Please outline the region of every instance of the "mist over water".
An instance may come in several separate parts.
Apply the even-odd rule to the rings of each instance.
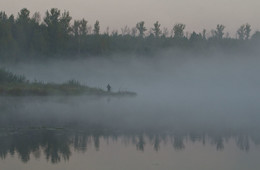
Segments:
[[[0,170],[26,170],[30,169],[45,170],[87,169],[92,170],[131,170],[135,169],[148,170],[167,170],[171,169],[186,170],[243,170],[259,169],[260,145],[260,94],[259,90],[260,84],[260,33],[250,17],[255,8],[250,9],[251,13],[237,15],[233,7],[225,3],[214,4],[217,19],[213,16],[208,3],[201,4],[194,2],[201,7],[197,8],[190,2],[182,1],[184,6],[174,6],[183,12],[169,18],[173,13],[163,17],[148,18],[164,11],[159,2],[153,1],[157,10],[150,10],[152,3],[135,4],[131,1],[123,3],[133,20],[118,13],[118,6],[108,1],[111,7],[102,1],[105,11],[100,6],[90,5],[91,11],[81,5],[86,13],[79,19],[70,8],[63,11],[61,3],[55,8],[40,5],[39,12],[30,11],[26,7],[12,15],[8,9],[0,11]],[[200,26],[191,31],[190,22],[185,19],[185,14],[190,20],[192,8],[200,15],[196,20],[206,17],[210,22],[196,22]],[[117,16],[104,15],[109,19],[116,20],[121,17],[127,25],[122,27],[98,17],[107,10],[114,11]],[[32,7],[20,2],[12,2],[13,6],[20,5]],[[173,6],[169,6],[168,11],[178,13]],[[138,13],[138,7],[146,17],[142,18]],[[85,17],[88,12],[97,19]],[[76,2],[63,1],[63,5],[71,3],[76,4]],[[225,15],[225,11],[230,13],[221,19],[220,14]],[[134,16],[131,6],[135,6]],[[234,16],[231,20],[230,10]],[[184,19],[177,21],[178,16]],[[173,20],[165,23],[168,19]],[[225,23],[225,18],[229,23]]]
[[[37,80],[47,82],[53,82],[60,83],[72,79],[78,80],[80,83],[95,87],[105,89],[107,84],[111,84],[113,91],[121,91],[128,90],[137,92],[138,96],[136,98],[124,99],[99,99],[98,102],[87,99],[89,97],[68,97],[69,105],[65,104],[65,112],[84,112],[86,111],[98,114],[102,113],[123,115],[125,116],[138,115],[138,119],[153,121],[150,119],[162,120],[162,124],[167,122],[171,125],[171,116],[174,120],[176,115],[183,117],[191,122],[202,121],[209,121],[212,123],[218,121],[223,123],[232,124],[244,122],[244,125],[252,125],[256,119],[260,117],[258,113],[259,109],[259,91],[260,79],[258,75],[260,60],[256,55],[243,56],[245,55],[222,53],[194,54],[187,52],[178,53],[170,51],[164,51],[155,56],[149,58],[140,56],[122,56],[118,55],[108,58],[104,57],[62,61],[47,61],[43,63],[24,64],[20,64],[8,66],[8,70],[24,75],[31,81]],[[54,112],[58,109],[62,109],[59,104],[56,109],[56,101],[51,101],[43,106],[39,111],[49,109]],[[133,126],[137,123],[133,121]]]
[[[86,138],[90,139],[83,142],[84,146],[93,143],[98,151],[100,146],[106,149],[115,144],[105,146],[98,143],[105,143],[102,138],[111,138],[110,140],[127,141],[138,150],[144,151],[152,146],[156,152],[162,150],[161,154],[167,153],[164,149],[171,145],[177,150],[187,150],[187,154],[194,153],[189,147],[194,148],[193,142],[213,145],[214,150],[228,149],[226,155],[235,154],[234,145],[241,150],[246,151],[253,150],[251,157],[252,164],[257,167],[255,160],[258,154],[254,151],[259,147],[260,141],[259,133],[260,128],[259,123],[260,119],[259,92],[260,79],[258,75],[260,60],[258,56],[253,54],[221,53],[194,54],[187,52],[176,53],[169,50],[160,53],[156,56],[147,57],[139,56],[126,56],[116,55],[109,58],[105,57],[58,61],[52,60],[27,64],[4,65],[12,72],[25,75],[31,81],[35,80],[60,83],[72,79],[77,80],[83,84],[104,89],[109,82],[113,91],[126,90],[137,92],[137,97],[128,97],[66,96],[44,97],[0,97],[0,107],[2,111],[0,122],[1,128],[19,128],[23,129],[30,128],[42,128],[48,131],[48,128],[60,128],[65,130],[57,133],[58,136],[64,136],[62,140],[67,146],[77,148],[78,142]],[[35,135],[40,145],[44,151],[45,144],[40,144],[47,132],[43,131],[36,132],[22,132],[22,134]],[[60,151],[61,155],[70,157],[75,153],[67,155],[65,151]],[[121,151],[123,147],[118,141],[117,145]],[[50,157],[57,161],[61,158],[53,156]],[[167,165],[161,169],[166,169],[174,165]],[[16,135],[11,141],[15,142],[15,137],[22,138]],[[210,149],[205,147],[207,154]],[[200,149],[197,153],[203,155]],[[59,139],[54,136],[55,142]],[[211,155],[212,159],[217,155]],[[89,151],[94,155],[94,151]],[[238,157],[243,157],[241,153]],[[151,157],[146,155],[147,159]],[[26,157],[23,157],[27,161]]]

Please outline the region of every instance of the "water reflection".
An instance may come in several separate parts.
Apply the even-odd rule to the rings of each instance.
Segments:
[[[160,148],[168,144],[172,145],[172,148],[178,151],[184,150],[187,144],[198,142],[204,145],[208,144],[220,151],[224,149],[227,142],[234,139],[237,147],[241,150],[248,152],[250,149],[250,144],[259,145],[260,141],[260,135],[256,136],[250,136],[247,134],[223,134],[222,136],[213,133],[209,134],[200,134],[190,133],[180,134],[176,132],[159,133],[151,132],[109,132],[105,130],[91,131],[85,131],[62,129],[37,129],[3,130],[0,134],[0,155],[1,159],[5,159],[9,153],[12,157],[16,152],[19,156],[20,160],[25,163],[29,161],[32,156],[36,158],[43,156],[52,163],[57,163],[61,161],[68,161],[72,154],[72,150],[79,152],[87,152],[89,146],[94,146],[97,152],[100,148],[100,140],[106,141],[107,146],[111,142],[116,142],[118,146],[123,144],[125,146],[131,145],[136,146],[137,151],[145,152],[146,145],[152,146],[155,152],[160,152]]]
[[[48,130],[30,130],[28,131],[21,131],[9,132],[6,134],[2,134],[0,138],[1,138],[0,145],[0,154],[2,159],[6,158],[7,154],[14,155],[16,151],[20,158],[22,162],[26,162],[30,160],[30,155],[33,154],[35,158],[39,158],[41,155],[41,148],[47,160],[53,162],[51,163],[56,163],[62,160],[68,160],[71,155],[70,146],[72,143],[70,139],[69,135]]]
[[[175,151],[182,152],[194,144],[198,143],[204,146],[209,145],[219,152],[223,151],[231,140],[241,151],[249,152],[252,145],[260,146],[259,122],[260,118],[258,112],[246,113],[242,113],[231,112],[229,113],[201,111],[196,111],[197,106],[191,111],[186,112],[186,106],[180,107],[178,103],[173,108],[166,105],[162,108],[149,103],[145,107],[140,100],[120,100],[114,99],[100,98],[76,97],[66,98],[62,97],[52,98],[23,97],[19,98],[0,98],[0,157],[5,160],[8,155],[14,156],[16,153],[22,162],[27,162],[33,157],[38,158],[43,157],[48,161],[54,164],[63,161],[68,161],[75,152],[88,152],[88,148],[94,147],[97,153],[101,148],[106,146],[102,145],[104,140],[108,146],[111,142],[115,142],[117,147],[128,146],[132,146],[136,148],[136,152],[147,152],[152,147],[155,153],[160,151],[166,146],[170,146]]]

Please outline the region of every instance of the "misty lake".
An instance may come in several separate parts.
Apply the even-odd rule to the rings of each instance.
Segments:
[[[123,0],[40,0],[0,0],[0,170],[260,170],[260,21],[260,0],[224,0],[220,1],[212,0],[166,0],[162,1],[150,0],[135,1]]]
[[[23,97],[0,97],[0,170],[10,170],[47,169],[51,170],[92,169],[98,170],[109,169],[114,170],[131,169],[156,169],[167,170],[172,169],[185,170],[189,169],[196,170],[234,170],[259,169],[260,147],[260,111],[259,76],[259,61],[244,61],[240,59],[224,62],[214,59],[189,62],[178,61],[177,62],[167,59],[159,61],[134,60],[124,61],[110,61],[102,59],[85,61],[76,61],[70,62],[62,61],[54,63],[8,66],[9,69],[15,73],[23,74],[32,81],[36,79],[48,82],[63,82],[72,78],[90,86],[104,88],[110,82],[113,91],[122,90],[128,90],[137,92],[137,97],[119,97],[75,96]]]
[[[259,123],[260,118],[258,114],[243,112],[243,105],[238,108],[237,113],[229,112],[216,114],[207,109],[201,109],[200,104],[183,102],[174,104],[170,107],[168,103],[160,103],[160,107],[151,101],[145,101],[142,95],[135,98],[85,97],[87,96],[69,97],[1,97],[0,135],[0,169],[17,169],[21,170],[34,169],[112,169],[184,169],[228,169],[248,169],[259,167],[260,145]],[[259,107],[256,102],[251,108]],[[188,106],[191,109],[195,112],[189,112]]]

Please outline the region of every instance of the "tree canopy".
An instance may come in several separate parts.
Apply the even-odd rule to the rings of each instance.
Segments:
[[[49,58],[58,57],[71,57],[77,55],[84,57],[103,54],[107,55],[115,53],[131,53],[150,54],[158,50],[162,50],[168,48],[182,47],[183,48],[194,48],[207,49],[211,44],[221,46],[224,48],[234,46],[241,47],[237,44],[244,44],[245,40],[247,43],[259,41],[259,32],[254,33],[251,38],[251,26],[247,24],[242,25],[237,31],[237,38],[233,38],[225,36],[225,26],[220,24],[217,25],[215,30],[212,31],[212,36],[208,35],[205,29],[201,32],[192,32],[191,34],[184,32],[186,25],[180,23],[173,26],[172,31],[161,27],[160,21],[156,21],[151,29],[147,29],[144,21],[140,21],[132,28],[127,26],[123,27],[120,34],[116,29],[109,32],[109,26],[103,34],[101,31],[100,22],[97,20],[92,27],[86,19],[77,20],[73,20],[68,11],[61,12],[58,8],[53,8],[46,11],[42,18],[39,12],[32,14],[28,9],[23,8],[15,18],[13,14],[9,16],[3,11],[0,12],[0,60],[22,60],[26,58],[49,57]]]

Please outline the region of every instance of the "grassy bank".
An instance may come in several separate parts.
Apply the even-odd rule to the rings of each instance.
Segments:
[[[60,95],[98,95],[121,96],[133,96],[137,94],[133,92],[123,91],[125,92],[108,92],[102,89],[98,88],[89,87],[84,85],[81,85],[78,81],[72,80],[69,81],[62,84],[51,83],[37,82],[39,81],[32,82],[28,81],[24,76],[16,75],[10,72],[3,69],[0,69],[0,95],[5,96],[3,95],[10,96],[37,96]]]

